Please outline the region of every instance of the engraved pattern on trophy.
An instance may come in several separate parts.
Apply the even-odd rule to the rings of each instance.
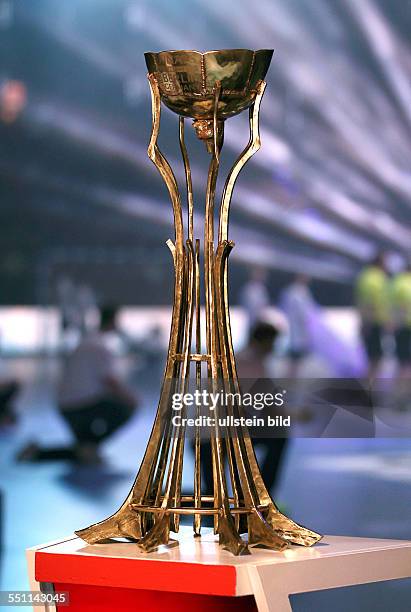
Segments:
[[[259,120],[260,105],[266,85],[264,81],[272,56],[272,50],[255,51],[235,49],[202,53],[195,51],[169,51],[145,54],[152,101],[152,128],[148,154],[160,173],[168,189],[174,214],[175,238],[167,242],[173,259],[175,278],[171,330],[163,382],[153,427],[140,468],[130,492],[120,509],[110,517],[75,533],[90,544],[113,538],[124,537],[135,541],[143,551],[150,552],[170,542],[170,531],[178,533],[181,515],[192,515],[194,535],[200,536],[204,514],[214,516],[214,532],[218,535],[221,546],[235,555],[248,554],[250,546],[262,546],[281,551],[290,543],[311,546],[322,536],[297,524],[278,510],[264,484],[247,429],[219,425],[217,405],[214,424],[210,434],[214,490],[212,496],[202,493],[201,472],[202,447],[200,427],[195,427],[193,495],[182,495],[185,431],[172,424],[172,394],[186,392],[192,371],[198,389],[206,383],[210,389],[221,389],[234,395],[240,392],[230,325],[228,297],[228,257],[234,245],[228,237],[230,203],[235,183],[242,168],[260,147]],[[193,235],[195,210],[189,158],[185,142],[185,121],[192,118],[196,134],[204,142],[210,157],[206,194],[203,244],[204,270],[200,269],[200,238]],[[250,136],[248,143],[229,172],[221,199],[217,232],[215,226],[215,194],[226,119],[249,109]],[[187,228],[183,221],[181,197],[173,171],[157,144],[160,127],[161,102],[179,116],[179,139],[186,177]],[[202,353],[200,299],[202,282],[205,299],[205,340],[206,352]],[[242,407],[233,399],[226,408],[228,416],[241,417]]]

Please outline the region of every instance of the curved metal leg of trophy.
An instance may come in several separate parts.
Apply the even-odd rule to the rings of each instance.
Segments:
[[[240,555],[249,554],[248,545],[241,537],[236,527],[229,508],[226,479],[225,480],[224,459],[222,449],[221,440],[219,436],[218,425],[216,425],[213,435],[212,444],[215,480],[214,485],[214,506],[220,508],[216,530],[219,536],[219,544],[225,549],[235,555]],[[216,413],[215,419],[218,423],[218,417]]]
[[[173,209],[175,232],[175,246],[178,251],[183,251],[184,238],[181,199],[176,178],[169,163],[161,152],[157,144],[160,127],[161,107],[161,99],[158,84],[154,75],[149,75],[148,77],[151,94],[152,106],[152,128],[150,140],[148,147],[148,156],[156,167],[164,181],[168,190]]]
[[[246,163],[260,147],[259,120],[259,111],[266,84],[262,81],[259,85],[258,92],[255,102],[249,113],[250,131],[249,142],[234,164],[227,179],[224,189],[220,211],[219,244],[220,251],[217,256],[220,260],[221,269],[216,271],[217,276],[216,285],[222,284],[217,290],[221,300],[219,311],[219,318],[224,322],[220,324],[220,336],[227,363],[223,377],[232,380],[235,387],[235,392],[239,391],[229,316],[228,304],[227,269],[227,257],[234,243],[228,243],[228,226],[230,202],[237,177]],[[298,525],[280,513],[272,501],[266,489],[260,473],[251,440],[246,436],[243,446],[244,453],[238,442],[234,444],[237,465],[243,473],[242,480],[247,480],[246,467],[253,476],[256,493],[258,497],[257,504],[269,505],[269,509],[266,520],[258,512],[248,516],[249,535],[251,541],[270,542],[275,546],[284,546],[278,540],[279,536],[292,542],[310,544],[319,540],[319,535]],[[272,533],[272,529],[276,531],[279,526],[278,535]]]
[[[259,502],[253,479],[254,475],[251,471],[244,448],[236,432],[232,432],[232,441],[239,479],[245,504],[253,511],[247,516],[248,542],[250,546],[264,546],[278,550],[282,550],[287,547],[287,543],[276,534],[257,509]],[[226,260],[233,246],[232,242],[224,240],[217,248],[215,272],[217,319],[219,323],[221,360],[224,383],[231,386],[232,371],[229,366],[229,362],[227,330],[224,324],[226,320],[225,312],[226,306],[224,296],[224,274]],[[229,416],[233,415],[233,408],[230,404],[227,408]]]
[[[291,543],[309,547],[321,540],[323,536],[305,527],[300,525],[281,513],[272,502],[269,506],[269,508],[266,519],[274,531],[285,540]]]
[[[191,239],[186,240],[187,247],[186,254],[186,304],[184,316],[185,328],[185,333],[182,350],[182,354],[183,358],[180,372],[179,389],[179,393],[185,394],[187,390],[190,373],[190,361],[189,357],[190,353],[193,321],[195,261],[194,248]],[[179,429],[177,442],[176,457],[175,476],[171,498],[171,502],[174,507],[181,506],[181,496],[183,465],[185,434],[185,425]],[[171,521],[173,531],[177,533],[179,531],[180,519],[180,514],[172,514]],[[181,415],[184,419],[186,415],[186,409],[184,409]]]
[[[276,506],[267,490],[261,475],[251,439],[248,435],[245,435],[243,441],[244,449],[249,469],[253,476],[253,481],[258,497],[257,505],[263,505],[269,508],[265,517],[265,522],[274,530],[276,534],[291,543],[310,546],[319,541],[323,536],[298,524],[281,513]],[[238,394],[239,390],[237,378],[229,321],[228,320],[226,325],[227,333],[227,351],[233,373],[232,375],[235,385],[234,391]],[[228,317],[228,312],[227,291],[226,286],[224,286],[224,306],[221,311]],[[224,274],[224,285],[226,284],[227,273],[225,269]]]
[[[279,512],[271,498],[264,484],[255,455],[251,439],[246,431],[240,443],[236,436],[233,440],[234,450],[241,483],[246,502],[255,508],[262,504],[268,506],[268,511],[265,517],[257,510],[248,516],[249,544],[266,546],[278,550],[284,549],[288,542],[310,546],[322,538],[318,534],[299,525]],[[239,391],[237,375],[231,341],[226,281],[227,277],[227,262],[228,256],[233,246],[232,242],[224,241],[219,244],[217,251],[215,275],[217,311],[220,324],[220,334],[223,375],[224,379],[233,381],[235,385],[235,391]]]
[[[248,555],[250,552],[247,543],[242,539],[237,530],[231,514],[223,512],[219,515],[218,531],[219,537],[219,543],[222,547],[224,549],[237,556],[240,555]]]
[[[187,201],[188,232],[188,238],[194,246],[194,206],[193,193],[191,169],[187,150],[185,142],[185,118],[181,116],[179,118],[179,136],[180,148],[182,155],[185,172],[186,183]]]
[[[120,508],[112,515],[106,519],[81,530],[76,531],[76,534],[90,544],[116,537],[127,537],[133,539],[139,539],[144,536],[144,528],[142,519],[139,513],[130,509],[130,503],[143,504],[150,475],[159,452],[165,427],[165,420],[164,416],[169,400],[171,380],[166,378],[161,391],[159,405],[146,451],[136,478],[126,499]],[[171,377],[174,362],[173,357],[178,348],[178,334],[182,303],[181,295],[183,270],[182,257],[176,252],[175,257],[176,276],[175,283],[175,298],[173,310],[173,322],[171,331],[169,348],[166,365],[166,376]]]
[[[260,546],[269,548],[280,551],[286,549],[288,546],[287,542],[275,532],[269,524],[265,521],[263,516],[256,510],[248,515],[248,542],[250,546]]]
[[[182,465],[180,465],[180,446],[183,440],[179,434],[175,434],[172,444],[171,455],[168,470],[168,475],[166,489],[160,510],[155,513],[155,523],[138,543],[139,548],[146,552],[151,552],[161,545],[165,545],[169,543],[170,530],[177,532],[179,527],[179,522],[174,519],[175,515],[170,514],[169,510],[176,498],[179,492]]]
[[[261,475],[252,442],[249,436],[244,436],[244,445],[251,471],[252,471],[259,501],[259,504],[266,506],[267,510],[265,520],[275,532],[279,536],[288,542],[306,546],[311,546],[322,539],[321,535],[305,527],[300,525],[280,512],[276,506],[267,490]]]
[[[259,129],[259,115],[261,102],[266,86],[265,81],[260,81],[257,88],[257,95],[254,102],[249,111],[249,120],[250,132],[249,141],[233,165],[228,175],[223,191],[220,211],[219,232],[219,243],[228,239],[228,232],[229,212],[232,195],[236,181],[242,169],[252,156],[260,149],[261,145]]]
[[[75,534],[89,544],[93,544],[115,538],[126,538],[137,541],[142,537],[142,529],[140,517],[132,509],[128,507],[128,499],[119,510],[115,514],[100,522],[83,529],[75,531]]]
[[[160,545],[166,545],[169,543],[170,529],[170,516],[166,511],[157,516],[155,524],[146,534],[142,539],[138,541],[138,548],[147,553],[155,551]]]
[[[220,435],[218,425],[216,425],[211,440],[213,461],[214,487],[214,506],[220,508],[218,519],[215,524],[215,531],[219,537],[219,544],[233,555],[241,555],[250,554],[247,543],[241,537],[237,529],[233,518],[230,512],[224,466],[224,459]],[[215,420],[218,424],[218,414],[215,414]]]
[[[160,405],[150,438],[143,461],[128,496],[122,505],[114,514],[103,520],[84,529],[78,530],[74,533],[90,544],[95,543],[112,538],[125,537],[135,540],[139,540],[144,534],[145,529],[141,515],[130,507],[130,503],[142,504],[144,500],[144,494],[146,489],[148,472],[149,467],[157,455],[161,441],[164,426],[160,399]]]
[[[315,532],[295,522],[280,512],[273,501],[266,487],[261,475],[253,446],[250,437],[246,435],[244,438],[244,446],[251,472],[252,472],[255,486],[257,492],[259,505],[266,505],[268,509],[265,520],[278,535],[291,543],[306,546],[311,546],[322,539],[322,535]],[[235,392],[239,392],[238,381],[229,319],[227,281],[227,261],[225,261],[224,280],[224,306],[223,311],[226,318],[226,322],[228,346],[228,354],[231,364],[235,386]]]
[[[168,543],[171,529],[177,533],[179,529],[179,515],[168,512],[170,507],[181,505],[181,492],[185,427],[178,431],[173,430],[168,434],[172,443],[169,462],[166,488],[161,505],[161,510],[155,513],[154,524],[138,543],[139,547],[146,552],[154,551],[158,546]],[[194,268],[194,253],[191,241],[187,239],[187,252],[185,270],[185,293],[187,303],[184,311],[185,335],[182,350],[183,359],[181,369],[179,373],[179,393],[185,393],[189,372],[189,356],[193,310]],[[162,481],[164,474],[162,466],[163,473],[157,487],[162,488]],[[185,416],[184,410],[181,417]]]
[[[167,241],[173,256],[175,271],[174,299],[171,331],[163,385],[161,390],[159,403],[155,419],[145,454],[138,473],[128,496],[118,511],[106,519],[81,530],[75,531],[77,535],[89,543],[95,543],[109,538],[126,537],[133,539],[138,539],[144,536],[144,526],[140,514],[130,508],[130,503],[141,504],[145,501],[146,494],[150,492],[153,473],[164,434],[165,424],[164,414],[169,403],[172,381],[175,376],[175,354],[181,350],[181,327],[180,322],[184,306],[183,301],[184,261],[183,232],[181,201],[176,180],[169,164],[158,148],[157,143],[160,124],[161,102],[157,83],[154,78],[150,76],[149,80],[152,98],[152,113],[153,117],[151,138],[148,149],[148,155],[159,171],[167,186],[173,207],[175,228],[175,243]]]
[[[178,461],[179,441],[175,436],[172,441],[172,446],[170,459],[169,463],[166,489],[161,506],[154,514],[154,523],[143,537],[138,542],[139,548],[145,552],[151,552],[156,549],[161,545],[165,545],[169,543],[170,529],[177,531],[178,527],[169,512],[169,507],[171,506],[176,493],[178,475],[177,471],[179,465]]]
[[[212,155],[209,166],[207,180],[205,204],[204,241],[204,274],[205,296],[205,318],[207,354],[210,356],[207,365],[207,371],[209,383],[214,391],[218,375],[219,368],[218,359],[218,341],[215,323],[214,289],[213,280],[214,252],[214,213],[215,193],[220,161],[219,154],[222,145],[224,129],[219,135],[217,116],[218,104],[221,91],[221,83],[216,82],[214,87],[213,136],[213,142]],[[221,450],[221,441],[219,436],[216,413],[214,413],[215,427],[211,434],[211,447],[214,490],[214,508],[220,508],[225,498],[226,490],[223,458]],[[214,514],[214,533],[217,534],[219,530],[219,514]]]
[[[199,263],[200,251],[200,241],[196,238],[195,245],[195,326],[196,330],[195,339],[196,354],[201,354],[201,338],[200,299],[200,267]],[[201,494],[201,436],[200,427],[198,424],[195,431],[194,486],[194,503],[196,508],[200,508],[202,503]],[[194,515],[193,529],[195,536],[200,536],[202,522],[200,513]],[[196,390],[201,391],[201,362],[196,362]],[[196,417],[200,417],[201,413],[201,409],[198,405],[196,408]]]

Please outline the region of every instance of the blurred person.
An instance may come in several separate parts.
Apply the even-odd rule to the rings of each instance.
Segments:
[[[394,393],[393,404],[400,410],[408,409],[411,405],[410,396],[409,380],[411,377],[411,260],[405,269],[395,275],[391,283],[390,290],[390,299],[391,315],[395,344],[395,353],[398,364],[396,383],[394,387]]]
[[[279,303],[286,316],[288,324],[288,353],[289,365],[287,377],[293,379],[297,377],[300,369],[301,363],[308,355],[312,351],[310,328],[310,315],[315,303],[309,287],[310,279],[307,275],[301,274],[297,274],[292,281],[281,293]]]
[[[76,304],[78,324],[81,336],[85,336],[93,330],[98,320],[98,316],[97,301],[95,293],[92,287],[82,282],[76,289]]]
[[[72,447],[62,448],[40,448],[35,444],[30,444],[18,454],[18,459],[29,461],[60,460],[71,460],[83,463],[96,463],[100,461],[99,445],[130,419],[136,406],[136,399],[123,382],[117,372],[115,355],[110,346],[109,339],[111,334],[116,331],[116,323],[117,309],[105,306],[100,312],[100,329],[85,337],[74,352],[68,357],[64,364],[58,395],[59,411],[74,435],[75,443]]]
[[[16,424],[17,419],[16,414],[13,408],[13,402],[19,390],[20,386],[16,380],[11,379],[0,381],[0,427]]]
[[[373,380],[378,372],[383,354],[383,337],[389,325],[389,279],[386,266],[385,253],[379,253],[375,259],[362,270],[356,281],[356,301],[361,323],[360,333],[368,358],[368,378]]]
[[[264,310],[271,304],[266,282],[267,274],[264,269],[256,267],[251,270],[250,277],[249,279],[243,287],[240,294],[240,302],[246,314],[248,329],[249,332],[257,321],[261,320],[264,316]]]
[[[162,339],[162,330],[161,325],[156,324],[150,328],[144,338],[144,341],[141,345],[141,355],[144,361],[144,369],[148,375],[148,380],[159,377],[163,369],[164,353],[165,351]]]
[[[17,420],[17,416],[13,406],[13,403],[20,389],[20,384],[16,379],[5,377],[0,379],[0,428],[16,424]]]
[[[274,386],[267,363],[268,359],[273,351],[275,342],[278,336],[278,329],[268,322],[258,321],[251,330],[246,347],[238,353],[236,361],[240,385],[244,393],[244,388],[248,383],[252,383],[252,392],[275,394],[277,391]],[[262,476],[268,491],[272,491],[276,485],[279,475],[288,440],[287,437],[259,437],[253,436],[253,447],[263,449],[263,459],[260,466]],[[242,385],[241,380],[246,384]]]
[[[260,321],[255,324],[250,333],[246,347],[238,353],[236,360],[240,386],[242,393],[248,392],[253,393],[276,393],[266,362],[273,350],[274,344],[279,332],[271,323]],[[262,476],[269,492],[273,489],[277,481],[287,442],[287,437],[270,437],[272,438],[254,436],[252,429],[248,429],[253,440],[254,448],[261,448],[263,452],[263,459],[260,466]],[[211,443],[207,441],[201,444],[201,456],[202,476],[205,487],[205,493],[213,494]],[[256,415],[253,410],[253,414],[247,413],[247,417]]]
[[[409,262],[406,269],[396,275],[391,282],[390,291],[390,299],[391,313],[395,342],[395,352],[400,368],[400,374],[409,377],[411,373],[411,262]]]
[[[60,346],[64,349],[68,349],[72,343],[71,340],[72,340],[71,336],[74,334],[77,340],[79,325],[78,311],[76,301],[76,288],[74,282],[69,277],[63,276],[57,280],[56,286],[57,300],[60,313]]]

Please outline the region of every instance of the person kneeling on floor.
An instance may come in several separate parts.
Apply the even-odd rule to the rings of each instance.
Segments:
[[[69,426],[75,438],[75,443],[72,447],[41,448],[32,442],[19,453],[17,460],[24,461],[70,460],[84,463],[95,463],[100,461],[99,445],[130,419],[136,407],[136,399],[126,386],[117,372],[115,352],[110,348],[109,341],[110,337],[116,330],[116,309],[112,307],[101,308],[99,330],[86,336],[65,362],[59,387],[58,400],[60,414]]]

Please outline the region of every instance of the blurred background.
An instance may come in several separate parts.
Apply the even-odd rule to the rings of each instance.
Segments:
[[[151,124],[151,109],[143,52],[168,49],[271,48],[275,50],[261,113],[262,148],[241,174],[233,197],[230,236],[237,243],[230,259],[230,285],[234,339],[239,354],[256,346],[252,331],[261,319],[275,328],[272,350],[261,356],[267,373],[291,378],[341,376],[381,377],[397,388],[404,386],[411,370],[411,49],[408,41],[411,24],[410,0],[228,0],[223,4],[216,0],[36,0],[0,0],[0,584],[3,589],[27,589],[24,548],[60,537],[110,514],[124,499],[141,459],[157,402],[168,335],[173,282],[172,261],[164,241],[173,236],[172,213],[164,185],[146,153]],[[411,448],[406,430],[411,424],[408,395],[402,393],[395,414],[395,434],[377,426],[378,437],[313,439],[307,431],[287,444],[272,492],[293,518],[320,532],[368,537],[410,538]],[[294,597],[295,610],[410,610],[411,581],[405,581]],[[159,142],[182,186],[184,173],[178,149],[178,117],[164,109]],[[221,173],[223,177],[249,138],[246,113],[227,122]],[[208,159],[203,146],[187,129],[197,208],[201,212]],[[94,403],[96,375],[102,375],[112,402],[106,412]],[[91,397],[94,411],[84,428],[75,418],[80,406],[90,408]],[[78,384],[83,358],[94,365]],[[119,404],[122,417],[105,418]]]

